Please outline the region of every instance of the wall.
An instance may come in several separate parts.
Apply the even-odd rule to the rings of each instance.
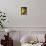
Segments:
[[[19,0],[0,0],[0,10],[4,11],[4,13],[5,11],[7,16],[8,22],[6,24],[7,27],[46,27],[46,7],[45,3],[46,5],[46,0],[42,1],[44,0],[32,0],[32,13],[31,10],[31,6],[30,8],[31,2],[30,4],[31,0],[23,0],[25,1]],[[19,14],[20,10],[19,12],[21,6],[25,6],[28,7],[28,12],[27,16],[20,16],[20,12]]]
[[[42,1],[44,0],[32,0],[32,13],[31,11],[30,4],[31,0],[27,0],[23,2],[24,1],[18,0],[0,0],[0,10],[4,11],[5,13],[6,11],[7,19],[8,20],[5,24],[5,26],[8,27],[9,30],[9,28],[13,30],[12,31],[14,30],[15,31],[20,31],[21,35],[20,33],[20,38],[21,36],[22,35],[26,33],[27,35],[28,31],[30,34],[31,31],[46,31],[46,7],[45,3],[46,5],[46,0]],[[28,15],[26,16],[20,16],[19,12],[21,12],[19,10],[21,6],[27,6],[28,8]],[[16,37],[18,38],[18,35],[16,33]],[[25,33],[22,32],[24,31]],[[25,32],[25,31],[26,31],[27,32]],[[46,33],[46,32],[45,32],[45,33]],[[17,39],[17,40],[18,40],[18,39]]]

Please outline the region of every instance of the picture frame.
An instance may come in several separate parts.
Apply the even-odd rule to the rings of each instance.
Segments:
[[[27,15],[27,7],[21,7],[21,15]]]

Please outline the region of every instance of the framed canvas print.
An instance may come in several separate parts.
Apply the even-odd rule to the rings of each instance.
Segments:
[[[27,7],[21,7],[21,15],[27,15]]]

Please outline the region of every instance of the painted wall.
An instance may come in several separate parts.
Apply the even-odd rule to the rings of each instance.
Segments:
[[[4,11],[5,12],[6,12],[8,22],[6,24],[7,27],[46,27],[46,6],[45,3],[46,5],[46,0],[42,1],[44,0],[32,0],[32,12],[31,9],[31,0],[23,0],[25,1],[19,0],[0,0],[0,10]],[[28,7],[28,14],[25,16],[21,16],[20,13],[20,7],[21,7],[24,6]]]
[[[27,35],[28,31],[30,34],[30,31],[46,31],[46,27],[45,29],[46,25],[46,7],[45,3],[46,5],[46,0],[42,1],[44,0],[32,0],[32,13],[31,10],[31,5],[30,7],[31,3],[30,4],[31,0],[24,0],[24,2],[21,0],[0,0],[0,10],[4,11],[5,13],[6,11],[7,18],[7,22],[5,24],[6,27],[25,27],[23,28],[11,28],[16,31],[20,31],[20,36],[25,34],[26,33]],[[28,7],[28,12],[27,16],[22,16],[20,15],[20,11],[19,11],[21,6],[25,6]],[[18,38],[18,35],[16,33],[16,37]],[[25,33],[22,31],[27,31]],[[27,27],[27,28],[26,29],[26,27]],[[29,27],[29,28],[28,29],[28,27]],[[30,29],[30,27],[31,27],[31,28]],[[17,40],[18,40],[19,39],[17,39]],[[18,43],[17,42],[17,44],[18,44]]]

